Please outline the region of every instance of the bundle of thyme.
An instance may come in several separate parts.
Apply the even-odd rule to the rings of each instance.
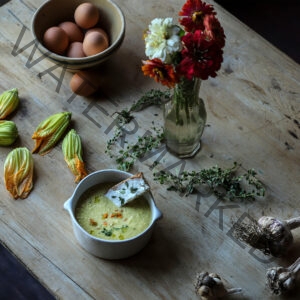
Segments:
[[[233,167],[225,169],[215,166],[208,169],[203,169],[197,172],[195,171],[184,171],[178,176],[172,174],[168,172],[162,171],[152,174],[154,175],[154,179],[162,184],[169,184],[168,190],[172,190],[184,195],[187,196],[196,191],[199,186],[204,186],[209,188],[219,199],[228,200],[242,199],[253,200],[257,196],[264,196],[265,192],[262,182],[256,178],[256,173],[253,169],[247,170],[243,175],[236,175],[236,170],[242,166],[234,161]],[[242,186],[242,182],[251,187],[250,191],[243,188]]]

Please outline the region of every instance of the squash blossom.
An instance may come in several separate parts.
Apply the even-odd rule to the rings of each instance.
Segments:
[[[4,120],[0,120],[0,146],[8,146],[14,143],[18,136],[18,130],[16,124],[12,121]]]
[[[1,120],[4,119],[16,109],[19,104],[18,88],[13,88],[13,89],[3,92],[0,96],[0,118]]]
[[[87,175],[82,157],[82,146],[80,137],[76,132],[74,129],[71,129],[65,137],[62,144],[62,149],[64,156],[64,158],[68,166],[71,171],[75,176],[75,182],[77,183]]]
[[[35,146],[31,153],[37,153],[41,155],[44,155],[51,151],[52,149],[57,143],[67,128],[70,122],[72,113],[68,112],[63,112],[52,115],[40,123],[33,134],[31,138],[35,140]]]
[[[34,168],[32,155],[28,149],[24,147],[20,147],[13,150],[8,154],[4,163],[4,179],[6,187],[15,200],[19,198],[26,199],[32,189],[33,185],[33,170]]]

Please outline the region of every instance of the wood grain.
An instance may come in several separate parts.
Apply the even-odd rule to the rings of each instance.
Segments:
[[[207,1],[214,4],[227,38],[223,64],[218,77],[203,82],[200,95],[204,99],[208,114],[208,123],[202,139],[202,149],[194,159],[180,162],[186,170],[197,170],[215,165],[228,168],[235,161],[242,163],[244,169],[255,168],[267,189],[266,197],[250,203],[221,203],[212,196],[207,198],[196,196],[182,197],[153,181],[151,166],[158,154],[144,161],[138,161],[133,171],[143,171],[152,188],[155,199],[164,216],[158,223],[150,243],[136,256],[122,261],[106,261],[92,256],[79,247],[73,234],[69,217],[63,209],[63,204],[71,195],[75,187],[74,178],[64,162],[60,143],[45,157],[34,155],[35,167],[34,189],[25,201],[13,201],[1,181],[0,220],[0,239],[58,299],[197,299],[193,289],[193,283],[196,273],[202,271],[218,272],[224,279],[227,287],[241,287],[244,293],[232,299],[273,299],[265,287],[265,272],[268,267],[279,264],[288,265],[298,257],[300,248],[300,231],[295,229],[295,244],[287,258],[270,260],[246,246],[238,244],[229,234],[232,216],[237,218],[245,213],[254,218],[270,214],[284,219],[299,216],[300,168],[299,164],[300,150],[300,81],[299,66],[281,52],[212,1]],[[92,98],[74,97],[68,86],[72,73],[64,73],[61,86],[58,79],[63,71],[45,59],[41,59],[38,51],[32,53],[32,46],[17,54],[13,49],[22,33],[19,49],[31,43],[30,23],[34,12],[42,2],[37,0],[23,1],[12,0],[0,8],[0,23],[1,27],[0,38],[1,58],[0,91],[18,87],[21,100],[20,108],[11,118],[19,128],[20,138],[14,146],[33,148],[32,134],[39,122],[52,114],[66,110],[72,112],[72,126],[81,135],[84,149],[84,157],[88,171],[116,167],[116,163],[104,153],[107,140],[112,135],[113,113],[128,107],[149,89],[160,87],[140,73],[141,60],[145,58],[142,35],[149,22],[156,17],[176,16],[183,1],[173,0],[167,2],[145,1],[142,6],[138,0],[116,1],[123,10],[126,20],[126,36],[123,44],[116,56],[103,65],[103,82],[101,91]],[[157,126],[162,125],[162,111],[154,107],[135,114],[136,123],[127,137],[133,142],[151,128],[152,119]],[[168,153],[160,161],[160,168],[168,168],[179,160]],[[12,147],[0,149],[1,166]],[[298,288],[288,299],[297,299]],[[180,165],[171,169],[174,174],[180,170]],[[0,168],[0,177],[3,178],[3,168]]]

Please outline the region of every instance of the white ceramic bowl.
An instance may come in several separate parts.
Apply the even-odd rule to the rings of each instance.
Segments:
[[[81,181],[76,188],[72,196],[64,204],[64,208],[69,212],[71,219],[75,236],[80,245],[87,251],[96,256],[107,259],[120,259],[129,257],[140,251],[148,242],[152,234],[156,221],[162,217],[162,214],[155,204],[152,194],[148,192],[144,196],[150,205],[152,217],[150,224],[145,230],[136,236],[125,240],[104,240],[91,235],[79,225],[74,214],[77,203],[83,193],[84,194],[87,189],[100,183],[111,182],[117,183],[133,175],[132,174],[118,170],[106,169],[94,172],[90,174]]]
[[[31,29],[33,36],[37,42],[38,49],[50,60],[56,64],[61,65],[69,70],[77,70],[89,68],[94,68],[109,58],[118,50],[122,43],[125,35],[125,18],[120,8],[111,0],[92,0],[88,1],[82,0],[50,0],[42,4],[35,13],[32,20]],[[50,26],[55,26],[64,21],[74,21],[74,13],[77,6],[84,2],[88,2],[92,3],[98,7],[100,12],[101,20],[100,24],[97,25],[104,29],[109,34],[110,44],[108,48],[102,52],[94,55],[82,58],[72,58],[56,54],[45,48],[42,42],[44,33]]]

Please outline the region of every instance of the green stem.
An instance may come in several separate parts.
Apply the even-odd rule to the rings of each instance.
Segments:
[[[173,101],[175,102],[176,112],[176,124],[180,125],[184,122],[183,121],[180,117],[180,110],[183,108],[186,114],[186,118],[188,123],[190,122],[190,108],[196,103],[199,96],[199,92],[201,83],[201,81],[199,78],[195,78],[191,80],[189,80],[185,78],[181,78],[179,83],[174,87],[173,94]]]

